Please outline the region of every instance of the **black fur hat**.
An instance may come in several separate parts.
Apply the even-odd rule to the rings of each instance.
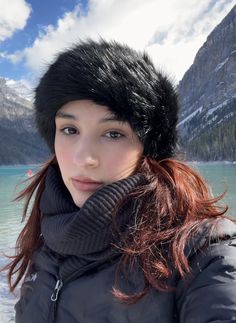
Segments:
[[[66,102],[82,99],[90,99],[96,103],[108,106],[112,112],[122,120],[128,121],[144,145],[144,154],[158,160],[173,156],[176,147],[177,135],[176,129],[178,110],[177,96],[175,89],[168,78],[161,72],[156,70],[147,54],[138,52],[125,45],[114,42],[87,40],[76,45],[60,54],[56,60],[48,69],[41,79],[36,89],[35,95],[36,122],[40,133],[52,151],[54,151],[55,123],[55,114]]]

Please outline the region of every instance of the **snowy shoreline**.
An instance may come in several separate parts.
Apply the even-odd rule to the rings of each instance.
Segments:
[[[202,161],[198,160],[194,161],[190,160],[189,161],[187,160],[185,161],[184,159],[184,162],[192,164],[209,164],[207,165],[213,164],[217,165],[218,164],[236,164],[236,160],[234,161],[226,161],[228,160],[220,161]],[[27,168],[40,167],[43,165],[41,164],[13,164],[11,165],[0,165],[1,170],[2,169],[4,168],[9,169],[17,167]],[[182,161],[181,159],[180,161]]]

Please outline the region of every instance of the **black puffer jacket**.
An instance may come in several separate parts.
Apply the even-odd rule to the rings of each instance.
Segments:
[[[134,305],[123,304],[112,296],[111,291],[114,284],[116,267],[120,255],[111,248],[111,227],[110,209],[125,195],[140,183],[140,177],[136,175],[124,180],[111,184],[96,192],[85,204],[81,210],[75,207],[66,192],[55,169],[51,169],[47,178],[45,191],[41,201],[41,208],[44,215],[42,222],[42,237],[44,242],[41,248],[35,253],[30,270],[21,289],[21,297],[16,306],[16,323],[129,323],[179,323],[236,322],[236,225],[228,220],[221,220],[215,228],[211,236],[211,243],[206,247],[206,243],[209,222],[204,222],[201,231],[189,245],[186,251],[193,272],[184,281],[175,276],[172,281],[176,284],[176,290],[171,292],[161,292],[153,289],[142,299]],[[127,277],[120,274],[119,283],[120,290],[130,293],[139,291],[143,286],[143,281],[141,273],[134,269]],[[131,220],[135,214],[129,209],[124,218]]]

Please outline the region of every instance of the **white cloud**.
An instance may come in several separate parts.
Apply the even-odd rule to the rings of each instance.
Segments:
[[[154,0],[90,0],[87,14],[82,12],[78,5],[72,12],[67,12],[63,17],[59,19],[56,26],[48,25],[40,34],[31,47],[27,48],[22,53],[16,53],[11,58],[16,61],[25,58],[27,66],[38,76],[53,59],[58,52],[79,39],[90,37],[97,40],[100,36],[106,39],[114,39],[128,44],[137,49],[146,50],[151,56],[156,64],[166,70],[177,80],[181,78],[183,74],[191,64],[197,51],[206,39],[207,36],[212,30],[222,19],[234,5],[234,0],[174,0],[170,1]]]
[[[5,40],[6,39],[11,37],[14,33],[16,31],[24,28],[29,17],[31,10],[31,8],[29,4],[27,4],[25,0],[0,0],[0,42]]]
[[[5,52],[0,52],[0,58],[7,58],[7,53]]]

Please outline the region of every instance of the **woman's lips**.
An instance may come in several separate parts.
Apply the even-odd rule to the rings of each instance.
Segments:
[[[72,183],[76,190],[83,191],[93,191],[98,189],[98,188],[102,186],[102,183],[100,182],[91,182],[91,181],[89,182],[78,180],[72,178]]]

